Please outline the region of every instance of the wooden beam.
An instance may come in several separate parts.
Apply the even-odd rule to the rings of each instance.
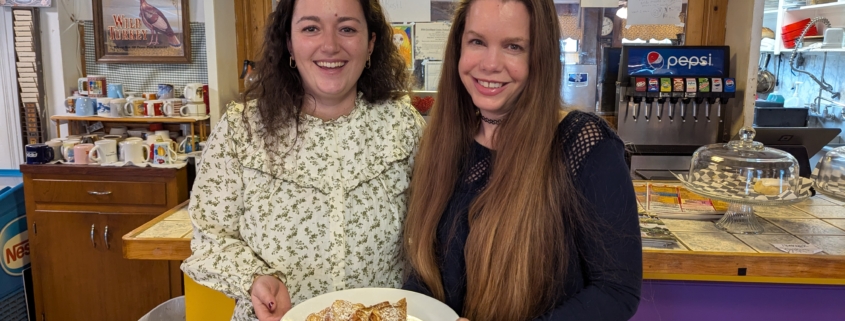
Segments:
[[[272,3],[268,1],[240,0],[235,0],[235,23],[238,66],[240,75],[243,61],[248,59],[254,61],[260,59],[261,52],[264,38],[265,27],[272,12]],[[239,81],[239,91],[243,92],[245,88],[242,81]]]
[[[685,45],[724,45],[725,41],[727,8],[728,0],[689,0],[688,5],[687,20],[685,26]]]
[[[602,20],[602,12],[600,8],[581,8],[581,23],[582,35],[579,47],[579,64],[584,65],[593,65],[597,64],[600,45],[598,39],[600,36],[600,28]]]

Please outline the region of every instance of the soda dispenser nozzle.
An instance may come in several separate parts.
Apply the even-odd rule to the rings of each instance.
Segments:
[[[658,122],[661,122],[662,120],[662,115],[664,104],[666,103],[667,99],[665,98],[661,98],[657,100],[657,104],[656,115]]]
[[[668,116],[669,120],[673,122],[674,120],[674,112],[676,104],[678,104],[680,99],[672,97],[674,98],[670,98],[669,102],[670,100],[668,111]]]
[[[705,100],[705,116],[708,122],[712,121],[711,120],[710,113],[711,115],[711,106],[715,103],[716,99],[715,97],[710,97]]]
[[[633,97],[633,102],[632,106],[633,110],[632,113],[634,121],[637,121],[639,112],[640,105],[643,99],[642,97],[635,97],[637,96]]]

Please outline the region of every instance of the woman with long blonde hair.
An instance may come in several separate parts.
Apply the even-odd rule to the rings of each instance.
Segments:
[[[559,25],[552,0],[464,0],[458,3],[446,49],[438,95],[416,159],[404,236],[406,254],[412,268],[404,288],[424,293],[443,301],[461,315],[473,321],[562,320],[627,320],[638,308],[642,274],[642,262],[635,194],[624,158],[624,144],[600,117],[579,111],[562,112]]]

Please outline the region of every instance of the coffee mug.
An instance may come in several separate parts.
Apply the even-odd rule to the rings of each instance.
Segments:
[[[120,143],[121,155],[122,159],[126,162],[131,162],[136,165],[145,163],[149,161],[150,150],[150,146],[139,140],[127,140]]]
[[[78,78],[77,82],[77,86],[79,95],[88,95],[88,86],[89,86],[88,82],[88,78]]]
[[[189,103],[184,105],[180,111],[180,113],[183,113],[191,117],[202,117],[206,116],[206,106],[201,103]]]
[[[169,117],[174,117],[181,116],[183,117],[187,115],[182,108],[183,107],[183,103],[182,99],[178,98],[173,98],[164,100],[164,114]]]
[[[46,144],[30,144],[25,146],[26,156],[26,163],[31,165],[44,164],[48,163],[52,161],[54,157],[54,149]]]
[[[109,135],[126,135],[128,130],[128,128],[124,126],[119,126],[115,127],[111,127],[109,130]]]
[[[146,115],[146,106],[144,102],[144,99],[139,97],[140,98],[128,98],[127,102],[124,106],[124,116],[129,117],[142,117]]]
[[[153,153],[152,155],[153,149],[153,145],[156,143],[160,142],[164,142],[164,141],[161,136],[150,133],[145,136],[145,142],[150,148],[150,153],[149,158],[152,159],[153,157]]]
[[[108,84],[107,87],[107,96],[110,98],[124,98],[124,92],[123,85],[121,84],[116,84],[112,83],[114,84]]]
[[[173,140],[169,137],[168,137],[164,139],[163,138],[161,142],[169,143],[172,150],[177,151],[178,149],[178,144]]]
[[[176,151],[172,148],[173,142],[171,141],[169,142],[158,142],[152,145],[152,152],[153,156],[151,160],[153,164],[171,164],[175,162],[177,155]]]
[[[197,145],[199,138],[197,135],[193,135],[195,136],[190,136],[186,137],[179,143],[178,150],[181,153],[190,153],[196,150],[197,150]]]
[[[102,97],[106,97],[107,93],[106,77],[101,75],[90,75],[87,77],[88,81],[88,96],[94,98]]]
[[[118,109],[112,109],[111,103],[113,99],[105,97],[96,98],[96,104],[97,116],[115,118],[119,117],[119,113]]]
[[[111,135],[106,135],[101,139],[104,140],[111,140],[119,142],[125,139],[124,138],[122,135],[113,135],[109,134]]]
[[[82,138],[82,136],[80,135],[68,135],[67,137],[66,135],[66,140],[81,140]]]
[[[167,130],[156,130],[154,133],[154,135],[158,135],[161,140],[165,140],[170,138],[170,132]]]
[[[104,140],[106,139],[95,142],[95,147],[91,149],[88,154],[88,158],[93,162],[96,162],[100,164],[106,164],[113,163],[118,161],[117,150],[117,140]]]
[[[104,140],[110,140],[115,142],[116,144],[116,150],[118,157],[119,158],[120,158],[120,142],[124,141],[124,136],[120,135],[106,135],[101,139]],[[118,159],[118,160],[122,160],[123,159]]]
[[[153,92],[149,92],[145,93],[142,93],[141,97],[145,99],[146,100],[155,100],[159,97],[157,97],[157,93]]]
[[[77,139],[69,139],[64,141],[62,147],[62,155],[66,162],[74,162],[75,158],[74,147],[82,142]]]
[[[54,139],[44,143],[46,145],[52,148],[53,150],[53,157],[52,161],[61,160],[62,158],[62,151],[63,141],[61,140]]]
[[[73,159],[74,157],[73,164],[89,164],[88,153],[94,148],[94,144],[88,144],[82,143],[73,147],[73,153],[74,151]]]
[[[164,105],[163,101],[159,100],[148,100],[144,102],[146,110],[146,116],[151,117],[160,117],[164,115],[162,110]]]
[[[87,97],[79,97],[76,99],[75,110],[75,114],[78,116],[94,116],[96,113],[95,100]]]
[[[136,137],[134,138],[142,138],[143,136],[143,130],[133,129],[131,130],[127,130],[127,134],[131,137],[130,138]]]
[[[84,143],[88,143],[89,139],[92,144],[97,141],[100,140],[100,136],[97,134],[91,133],[93,134],[87,134],[82,136],[81,142]]]
[[[190,83],[185,86],[183,93],[184,97],[187,99],[188,103],[197,103],[202,102],[204,97],[203,92],[203,84],[199,83]]]
[[[110,100],[109,106],[112,110],[111,111],[114,116],[112,117],[126,117],[124,107],[127,102],[126,99],[122,98],[114,98]]]
[[[210,100],[209,91],[209,85],[205,83],[202,87],[203,93],[203,102],[205,105],[206,109],[204,114],[210,114],[210,105],[209,98]]]
[[[169,84],[158,84],[157,99],[162,100],[170,99],[175,97],[174,88],[174,86]]]
[[[66,98],[64,105],[67,113],[70,114],[75,114],[75,109],[76,99],[80,96],[71,96]]]

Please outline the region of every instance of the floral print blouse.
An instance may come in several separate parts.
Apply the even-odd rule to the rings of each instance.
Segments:
[[[400,288],[402,280],[401,236],[413,159],[425,122],[406,97],[400,100],[369,104],[359,92],[353,112],[336,120],[326,122],[308,115],[303,116],[298,136],[294,139],[294,128],[273,149],[280,151],[271,157],[262,137],[248,129],[260,128],[259,114],[252,101],[246,105],[232,103],[211,134],[199,165],[189,208],[194,230],[191,246],[193,253],[182,265],[182,270],[195,281],[237,300],[233,320],[254,320],[255,316],[248,292],[256,275],[274,275],[280,277],[288,288],[294,305],[321,294],[350,288],[373,287]]]

